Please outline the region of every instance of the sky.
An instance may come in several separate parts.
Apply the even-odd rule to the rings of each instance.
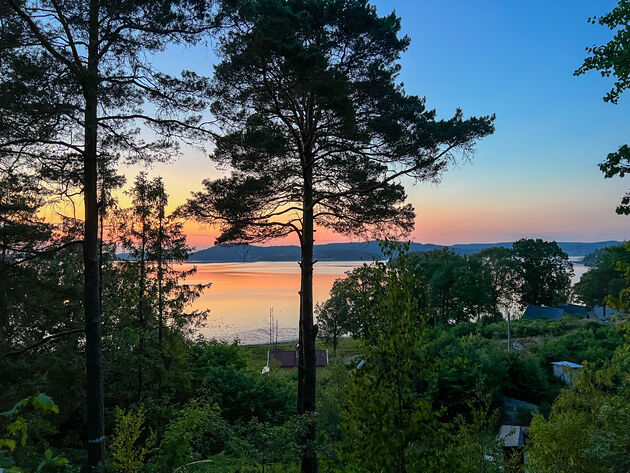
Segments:
[[[382,16],[393,11],[402,18],[402,31],[411,37],[411,44],[401,61],[401,77],[407,93],[426,97],[428,106],[436,109],[439,117],[450,117],[459,106],[466,116],[496,114],[496,132],[478,143],[473,160],[450,169],[439,184],[403,182],[418,216],[410,239],[417,242],[442,244],[511,241],[527,236],[562,241],[627,240],[630,218],[616,215],[614,210],[630,182],[619,179],[605,179],[596,165],[609,153],[630,140],[629,97],[622,98],[617,106],[602,101],[612,82],[595,72],[576,78],[573,74],[586,57],[585,46],[605,43],[612,35],[608,29],[587,23],[588,17],[609,12],[617,2],[610,0],[532,0],[525,2],[498,0],[442,0],[438,1],[380,0],[373,2]],[[184,148],[181,158],[171,163],[158,165],[148,170],[150,175],[163,175],[173,207],[183,203],[192,191],[201,189],[201,180],[221,175],[204,153]],[[157,67],[173,74],[185,68],[209,75],[215,57],[204,47],[173,47],[154,59]],[[200,249],[213,245],[216,230],[189,223],[185,227],[191,244]],[[318,231],[316,244],[348,241],[347,237]],[[130,183],[140,167],[128,167],[123,169]]]

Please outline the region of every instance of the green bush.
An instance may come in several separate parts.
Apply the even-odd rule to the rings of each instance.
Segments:
[[[219,407],[199,399],[195,399],[189,402],[177,415],[167,428],[160,445],[158,454],[154,460],[154,469],[158,471],[170,472],[180,466],[194,461],[203,460],[224,451],[234,435],[232,428],[221,416]]]
[[[255,417],[264,422],[281,423],[296,413],[296,385],[284,372],[276,371],[263,374],[236,368],[234,365],[214,366],[207,368],[201,381],[203,392],[219,406],[223,417],[231,423],[239,421],[247,422]]]
[[[545,372],[541,367],[539,359],[535,356],[530,354],[517,352],[512,352],[507,358],[507,380],[503,387],[503,391],[505,395],[521,400],[537,404],[547,399],[552,395],[553,389]]]
[[[116,423],[112,437],[109,443],[109,447],[113,460],[113,464],[116,471],[120,473],[139,473],[144,470],[147,457],[154,452],[157,440],[155,432],[149,429],[147,433],[144,426],[145,420],[145,411],[143,407],[133,410],[126,411],[118,409],[116,415]]]

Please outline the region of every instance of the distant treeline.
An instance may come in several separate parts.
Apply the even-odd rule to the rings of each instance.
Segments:
[[[197,251],[192,254],[190,260],[194,262],[219,262],[300,261],[300,247],[290,245],[282,246],[228,245],[219,245],[213,247]],[[314,246],[314,258],[321,261],[366,261],[381,260],[385,257],[376,241],[360,242],[336,243]],[[514,242],[501,242],[497,243],[487,243],[457,244],[449,246],[430,244],[411,243],[409,252],[427,251],[442,248],[451,248],[456,254],[463,255],[474,254],[491,247],[500,247],[511,248]],[[585,256],[609,246],[621,244],[617,241],[602,241],[600,242],[558,242],[558,246],[566,253],[571,256]]]

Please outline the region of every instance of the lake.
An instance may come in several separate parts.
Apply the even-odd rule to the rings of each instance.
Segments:
[[[242,344],[264,343],[269,341],[269,313],[271,308],[278,323],[279,341],[296,340],[298,336],[299,298],[299,265],[295,262],[256,262],[252,263],[202,263],[181,265],[184,270],[196,265],[198,272],[187,280],[192,283],[212,283],[211,287],[193,304],[193,309],[210,309],[210,314],[204,326],[198,332],[208,338],[215,338],[229,342],[238,338]],[[314,303],[323,302],[328,298],[329,292],[335,280],[345,276],[346,272],[360,265],[364,262],[319,262],[315,265],[314,280]],[[576,262],[582,257],[570,257],[574,264],[574,284],[588,268]]]
[[[269,311],[273,308],[273,314],[279,325],[279,340],[296,340],[298,335],[300,269],[297,262],[255,262],[251,263],[200,263],[183,265],[184,269],[197,266],[197,273],[187,280],[192,283],[212,283],[212,285],[192,306],[196,309],[210,309],[210,315],[205,326],[198,331],[206,337],[229,341],[238,338],[242,344],[263,343],[268,341]],[[315,266],[313,281],[314,303],[323,302],[328,298],[329,292],[335,280],[345,276],[345,272],[363,264],[363,262],[318,262]]]

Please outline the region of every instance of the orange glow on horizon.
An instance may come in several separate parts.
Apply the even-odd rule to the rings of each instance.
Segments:
[[[193,303],[193,308],[201,310],[211,310],[205,326],[198,331],[209,337],[216,337],[230,341],[236,335],[245,343],[259,342],[268,340],[269,309],[273,306],[274,316],[279,323],[282,339],[296,339],[299,314],[299,297],[298,293],[300,282],[298,264],[293,262],[261,263],[222,263],[190,265],[184,265],[185,269],[196,265],[198,272],[186,280],[190,283],[212,283],[211,287],[204,292],[202,296]],[[357,265],[350,263],[336,263],[326,262],[315,266],[313,285],[314,303],[323,302],[328,299],[330,289],[335,281]]]

